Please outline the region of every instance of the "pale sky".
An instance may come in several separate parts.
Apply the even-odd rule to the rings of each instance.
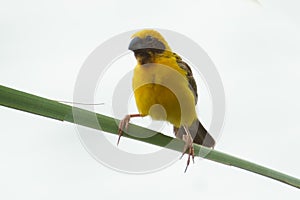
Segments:
[[[102,43],[113,36],[126,31],[144,28],[157,28],[173,30],[185,35],[198,43],[215,63],[223,82],[226,98],[226,118],[221,138],[217,144],[216,149],[269,167],[300,178],[300,163],[298,157],[300,142],[299,104],[300,66],[300,26],[299,1],[260,0],[260,5],[250,0],[216,0],[156,1],[146,2],[130,0],[124,1],[14,1],[0,1],[0,75],[1,85],[11,87],[48,98],[61,100],[72,101],[74,86],[79,70],[90,53]],[[265,199],[299,199],[300,194],[298,189],[252,173],[206,160],[196,159],[196,163],[190,166],[187,173],[183,173],[185,166],[185,158],[158,172],[141,175],[131,175],[117,172],[96,161],[85,149],[81,143],[74,125],[53,120],[6,108],[1,107],[0,117],[2,130],[0,134],[0,199],[104,199],[139,199],[152,200],[157,197],[175,199]],[[210,124],[211,106],[207,92],[199,76],[197,81],[200,86],[198,92],[203,101],[199,107],[199,116],[205,123]],[[107,80],[115,74],[114,80],[134,67],[133,55],[129,54],[112,65],[112,72],[107,74]],[[157,148],[123,138],[120,149],[132,153],[154,152]],[[108,94],[104,99],[99,93],[94,96],[106,104],[96,110],[102,113],[111,115],[111,99]],[[133,99],[128,104],[128,112],[136,110]],[[117,136],[106,136],[113,143],[117,140]],[[138,122],[147,126],[148,121]],[[172,130],[167,124],[164,130]],[[122,70],[113,70],[123,66]]]

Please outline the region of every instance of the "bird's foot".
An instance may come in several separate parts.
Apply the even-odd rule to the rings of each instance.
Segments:
[[[119,123],[118,132],[118,136],[117,145],[119,144],[121,136],[123,135],[123,130],[125,129],[127,131],[129,125],[130,117],[131,119],[130,115],[126,115]]]
[[[121,136],[123,135],[123,131],[125,130],[126,131],[128,130],[129,122],[132,117],[141,117],[144,115],[138,114],[130,114],[132,115],[127,115],[120,121],[118,129],[118,136],[119,136],[117,141],[117,145],[119,144]]]
[[[186,134],[182,136],[184,137],[182,138],[185,143],[183,150],[183,152],[181,157],[181,159],[188,150],[188,155],[187,164],[184,172],[186,172],[188,167],[190,163],[191,157],[194,164],[194,154],[193,139],[188,129],[184,127],[184,128],[186,132]]]

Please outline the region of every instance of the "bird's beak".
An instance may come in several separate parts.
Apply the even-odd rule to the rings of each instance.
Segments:
[[[128,49],[132,51],[135,51],[136,50],[145,48],[143,44],[143,43],[142,39],[138,37],[134,37],[130,43]]]

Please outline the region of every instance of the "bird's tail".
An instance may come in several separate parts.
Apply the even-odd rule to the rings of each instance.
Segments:
[[[211,136],[198,119],[197,118],[189,128],[188,128],[191,135],[194,143],[202,145],[208,147],[212,147],[212,149],[215,145],[215,141],[213,137]],[[185,127],[182,127],[178,128],[174,127],[174,132],[177,138],[183,138],[183,135],[187,134],[184,128]]]

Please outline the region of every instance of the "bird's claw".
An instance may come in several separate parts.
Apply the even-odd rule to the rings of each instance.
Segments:
[[[117,141],[117,145],[119,144],[121,136],[123,135],[123,131],[125,130],[126,131],[128,130],[129,122],[131,117],[130,115],[126,115],[120,122],[119,124],[118,131],[118,136],[119,136]]]
[[[193,146],[192,146],[188,148],[189,150],[188,159],[187,160],[187,164],[184,172],[186,172],[188,167],[190,163],[190,159],[192,156],[192,160],[194,164],[194,150]]]

